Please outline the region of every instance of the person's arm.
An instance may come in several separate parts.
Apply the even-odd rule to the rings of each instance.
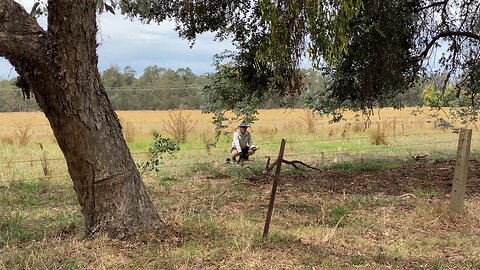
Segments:
[[[255,148],[254,141],[253,143],[253,138],[251,134],[252,133],[249,133],[248,140],[248,144],[250,149]]]
[[[240,154],[242,151],[239,140],[239,132],[234,132],[234,137],[232,143],[232,147],[236,148],[237,152]]]

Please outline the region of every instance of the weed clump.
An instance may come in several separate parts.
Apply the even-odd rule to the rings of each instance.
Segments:
[[[125,139],[128,143],[132,143],[135,139],[136,132],[135,131],[135,127],[134,129],[133,123],[129,122],[125,122],[123,126],[123,131]]]
[[[139,168],[143,173],[147,171],[152,171],[159,172],[162,158],[162,155],[166,153],[171,154],[176,151],[180,150],[178,143],[168,138],[164,138],[156,132],[154,130],[153,135],[154,138],[149,150],[152,156],[149,160],[142,163],[137,164]]]
[[[30,141],[30,140],[33,135],[32,125],[30,124],[17,124],[16,127],[16,135],[18,139],[19,145],[19,146],[23,147],[27,146]]]
[[[385,130],[380,128],[380,125],[377,125],[377,127],[376,131],[373,132],[370,137],[371,139],[371,143],[374,145],[387,145],[387,137],[385,131]]]
[[[169,112],[169,118],[167,121],[166,125],[164,125],[164,129],[167,133],[171,135],[177,143],[185,143],[187,139],[188,134],[192,131],[195,126],[196,122],[190,119],[191,113],[184,115],[184,110],[180,110],[173,112]]]
[[[307,133],[315,133],[316,129],[317,117],[314,111],[306,110],[304,114],[303,119]]]
[[[0,141],[2,145],[13,145],[15,140],[14,139],[12,136],[2,136],[4,137],[0,137]]]

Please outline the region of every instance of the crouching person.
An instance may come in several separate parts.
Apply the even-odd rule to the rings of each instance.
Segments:
[[[242,122],[238,127],[234,134],[231,151],[231,156],[233,161],[236,162],[238,157],[238,161],[247,160],[249,159],[249,156],[253,155],[257,149],[254,145],[253,141],[252,136],[247,129],[251,126],[246,122]]]

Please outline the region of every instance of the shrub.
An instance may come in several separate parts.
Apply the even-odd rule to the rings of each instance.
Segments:
[[[32,127],[30,124],[17,124],[16,127],[16,135],[19,141],[19,145],[22,147],[24,147],[28,145],[33,134]]]
[[[442,118],[437,118],[434,124],[434,126],[435,128],[444,129],[444,130],[453,128],[454,127],[451,123],[447,121]]]
[[[212,148],[216,147],[216,144],[218,140],[218,137],[213,137],[213,138],[206,132],[202,132],[200,136],[201,136],[202,142],[208,154],[209,152],[210,154]]]
[[[376,131],[373,132],[370,137],[371,139],[372,144],[377,145],[386,145],[388,144],[386,138],[385,130],[380,128],[380,125],[378,125]]]
[[[184,110],[180,110],[173,112],[169,112],[169,118],[164,126],[164,130],[174,138],[176,142],[181,143],[185,143],[187,138],[188,133],[195,127],[195,121],[191,120],[190,117],[191,113],[184,115]]]
[[[160,168],[161,163],[162,155],[166,153],[171,154],[176,151],[180,150],[178,143],[173,140],[168,138],[164,138],[155,131],[153,133],[153,141],[150,146],[149,150],[152,156],[148,161],[138,164],[139,169],[141,169],[142,173],[148,171],[153,171],[158,172]]]
[[[311,110],[306,110],[304,114],[303,119],[307,133],[315,133],[316,129],[316,125],[317,119],[315,112]]]

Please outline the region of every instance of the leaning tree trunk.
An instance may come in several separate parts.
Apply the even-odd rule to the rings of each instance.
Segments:
[[[69,171],[85,220],[87,234],[92,235],[102,232],[114,237],[121,237],[163,225],[149,198],[121,131],[120,123],[108,99],[100,80],[97,66],[96,19],[96,0],[48,0],[48,30],[44,31],[37,23],[21,6],[10,0],[0,0],[0,55],[7,58],[26,82],[49,121],[57,141],[66,159]]]

